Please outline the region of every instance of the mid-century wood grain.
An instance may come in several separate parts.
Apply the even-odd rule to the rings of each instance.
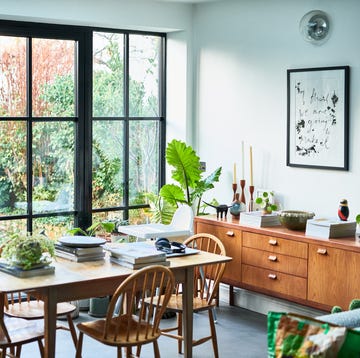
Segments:
[[[80,263],[59,259],[54,264],[56,274],[44,276],[25,278],[19,278],[0,272],[0,292],[5,294],[17,291],[36,291],[38,297],[44,301],[45,323],[45,358],[51,358],[55,356],[56,303],[112,294],[115,290],[133,271],[116,264],[112,264],[107,257],[104,262],[88,262]],[[170,258],[170,268],[174,274],[176,281],[184,284],[183,302],[184,312],[184,357],[192,357],[192,321],[193,273],[196,266],[230,261],[231,257],[223,256],[205,252],[200,252],[199,254],[180,257]]]
[[[224,219],[218,219],[213,215],[195,217],[194,224],[195,233],[205,232],[213,234],[223,240],[227,252],[234,259],[227,267],[223,282],[230,285],[230,303],[233,303],[232,286],[239,287],[285,299],[319,309],[329,310],[335,305],[339,305],[346,309],[353,298],[360,298],[360,285],[358,279],[360,272],[360,243],[353,237],[334,239],[322,239],[306,236],[304,231],[295,231],[287,229],[281,226],[261,228],[239,225],[239,220],[230,216]]]

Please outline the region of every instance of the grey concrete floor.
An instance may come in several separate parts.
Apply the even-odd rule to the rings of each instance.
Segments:
[[[218,339],[219,353],[220,357],[253,358],[263,358],[267,356],[267,337],[266,316],[241,308],[228,305],[222,301],[217,309],[217,322],[216,326]],[[105,358],[116,357],[116,348],[103,345],[85,336],[83,347],[83,358]],[[56,357],[61,358],[75,357],[75,349],[68,331],[58,330],[56,338]],[[177,341],[166,337],[160,337],[159,342],[160,353],[162,358],[184,357],[177,353]],[[194,314],[194,337],[198,337],[208,332],[208,318],[206,313]],[[213,351],[211,341],[193,348],[193,358],[206,358],[213,357]],[[22,358],[36,358],[40,356],[37,344],[28,344],[23,347]],[[153,352],[152,345],[147,345],[142,347],[141,357],[147,358],[153,356]],[[79,317],[73,320],[75,324],[81,321],[86,321],[90,319],[96,319],[81,311]],[[163,319],[161,323],[162,327],[174,324],[175,318]],[[66,321],[61,321],[62,324],[66,324]]]

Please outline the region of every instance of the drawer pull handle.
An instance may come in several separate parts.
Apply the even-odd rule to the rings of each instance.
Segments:
[[[325,255],[327,254],[327,250],[324,248],[318,248],[317,251],[318,254]]]
[[[277,275],[275,274],[269,274],[268,277],[269,279],[276,280],[277,279]]]
[[[235,236],[234,232],[232,231],[228,231],[227,230],[226,235],[231,237]]]
[[[275,246],[277,245],[277,240],[275,239],[270,239],[269,242],[270,245]]]
[[[277,256],[273,255],[271,255],[268,257],[269,261],[273,261],[273,262],[277,261]]]

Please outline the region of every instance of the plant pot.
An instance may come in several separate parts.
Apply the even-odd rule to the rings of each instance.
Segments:
[[[109,296],[106,296],[102,297],[90,298],[90,304],[88,314],[94,317],[105,317],[106,315],[109,302]]]

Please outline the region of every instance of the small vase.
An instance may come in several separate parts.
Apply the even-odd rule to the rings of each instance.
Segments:
[[[242,211],[242,204],[239,199],[239,193],[236,193],[235,196],[235,200],[231,203],[230,212],[234,217],[238,217],[239,216],[241,211]]]

